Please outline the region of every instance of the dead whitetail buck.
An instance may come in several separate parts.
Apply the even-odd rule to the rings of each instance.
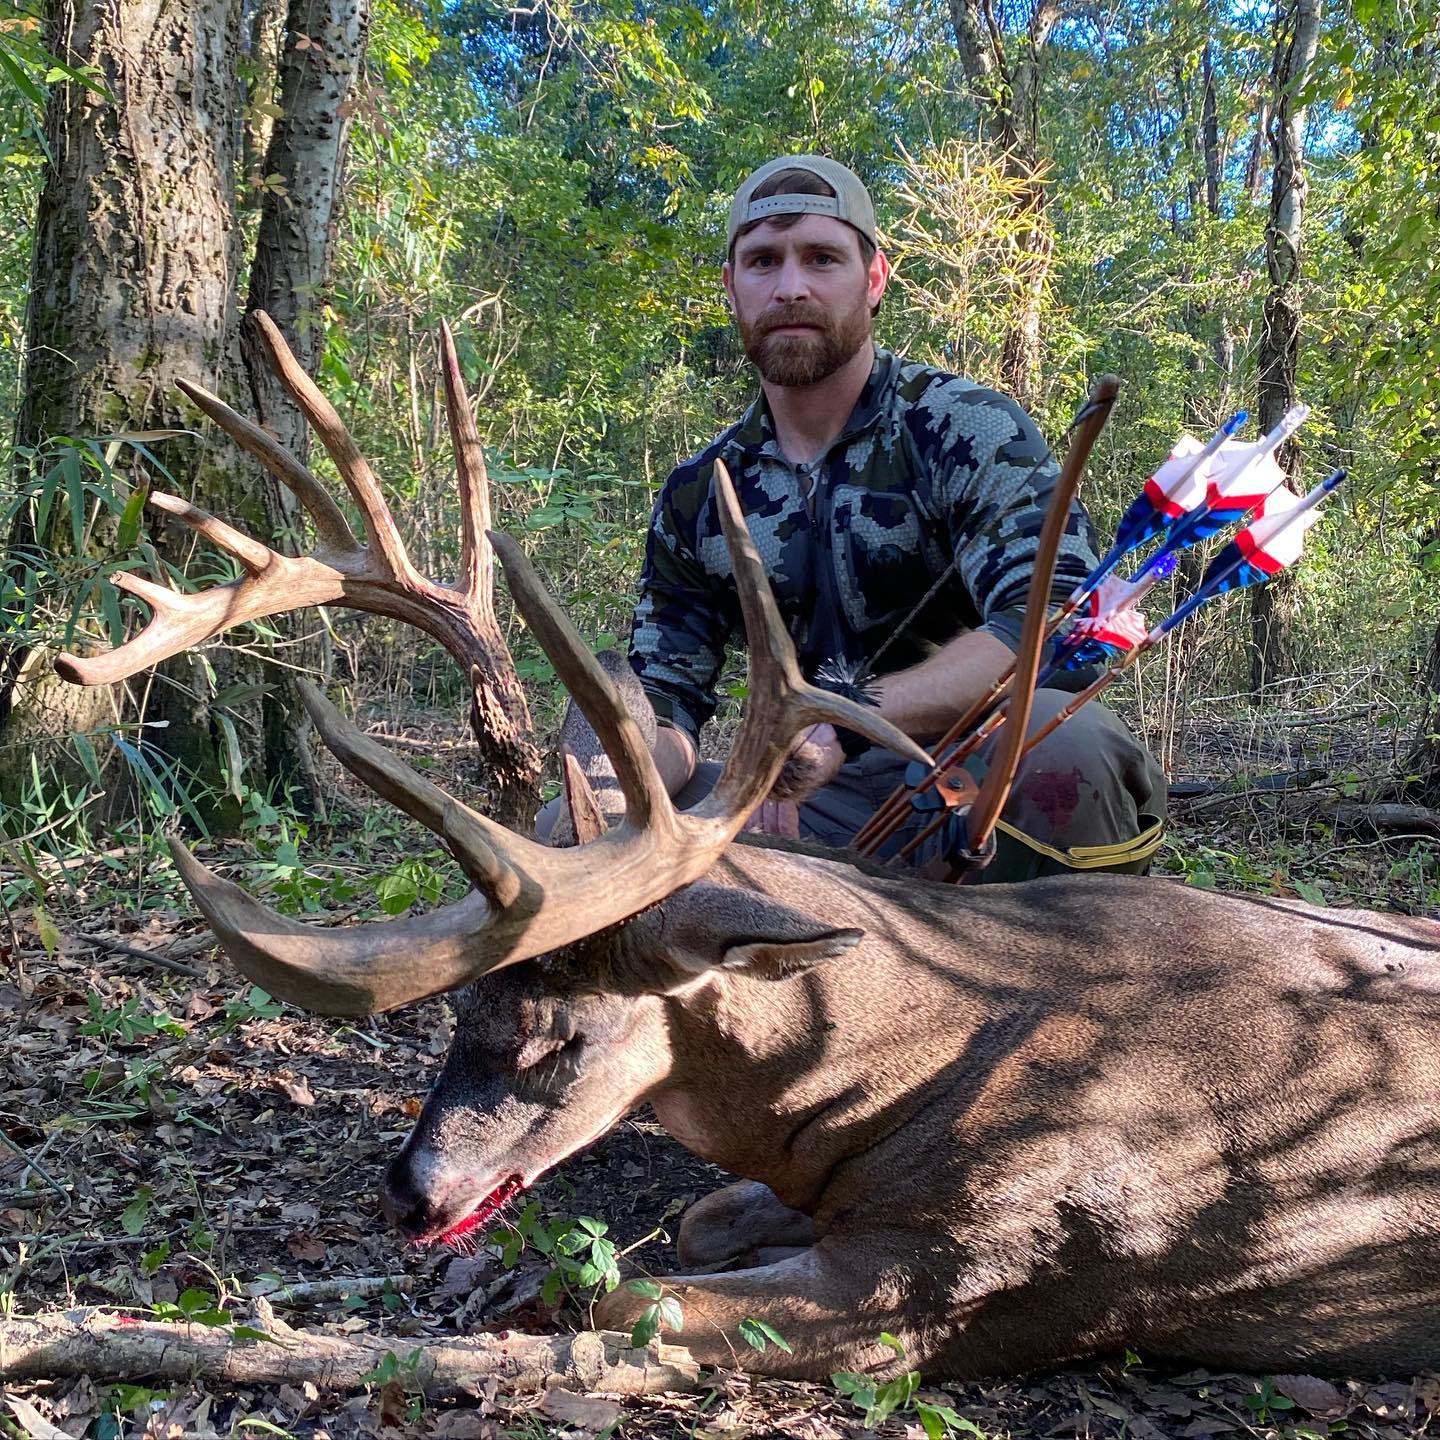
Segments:
[[[608,832],[576,802],[579,847],[555,851],[508,832],[399,764],[311,691],[307,703],[327,742],[350,771],[442,838],[475,886],[469,899],[418,918],[324,930],[279,917],[175,847],[176,862],[225,950],[249,978],[297,1004],[335,1016],[383,1010],[463,985],[454,1047],[416,1128],[385,1180],[385,1206],[406,1236],[432,1240],[469,1228],[646,1100],[672,1136],[746,1180],[696,1204],[680,1230],[682,1275],[662,1282],[683,1304],[683,1342],[703,1361],[730,1362],[745,1318],[767,1320],[794,1350],[738,1351],[754,1370],[813,1377],[893,1359],[877,1338],[890,1331],[927,1373],[956,1376],[1014,1372],[1128,1344],[1146,1355],[1249,1368],[1408,1373],[1437,1360],[1440,1311],[1440,928],[1420,920],[1221,895],[1156,881],[1080,875],[1011,887],[943,887],[826,858],[730,843],[802,727],[822,716],[910,750],[873,717],[803,683],[727,479],[717,475],[715,501],[723,518],[752,652],[748,710],[721,782],[698,809],[674,812],[634,720],[511,541],[493,536],[517,603],[611,754],[627,813]],[[372,605],[434,629],[470,609],[485,553],[467,412],[449,352],[450,412],[465,473],[467,593],[415,578],[373,480],[318,393],[293,366],[281,365],[364,514],[370,543],[361,550],[291,459],[261,454],[310,508],[338,579],[297,594],[290,562],[170,499],[158,503],[239,558],[248,576],[200,598],[142,589],[157,611],[147,630],[114,655],[70,664],[77,679],[115,679],[242,620],[313,600],[354,600],[353,573],[391,601]],[[646,1301],[622,1288],[596,1307],[599,1323],[625,1329]],[[203,409],[242,438],[245,422],[192,388]]]

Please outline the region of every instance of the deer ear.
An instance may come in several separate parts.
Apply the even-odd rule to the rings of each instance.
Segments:
[[[862,929],[827,927],[799,911],[755,892],[698,882],[670,897],[663,905],[659,945],[667,961],[688,980],[713,969],[771,980],[787,979],[856,947],[863,935]]]

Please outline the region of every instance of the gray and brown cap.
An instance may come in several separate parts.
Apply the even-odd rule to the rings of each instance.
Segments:
[[[776,158],[752,173],[738,189],[731,204],[728,226],[727,252],[733,248],[738,232],[749,224],[778,215],[815,214],[831,216],[849,224],[878,249],[875,216],[871,197],[861,181],[847,166],[827,157],[808,154]],[[827,185],[834,194],[781,193],[758,199],[751,198],[767,179],[778,173],[793,170],[806,171]]]

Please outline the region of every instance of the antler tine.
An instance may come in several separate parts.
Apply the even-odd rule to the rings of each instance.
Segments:
[[[151,495],[151,499],[240,559],[248,571],[241,579],[200,592],[178,592],[123,571],[110,576],[112,584],[150,604],[154,614],[142,630],[118,648],[93,656],[57,655],[54,662],[57,672],[70,683],[96,685],[117,682],[201,643],[225,629],[290,608],[325,603],[339,597],[343,590],[334,571],[312,560],[295,560],[267,551],[269,558],[262,563],[260,555],[265,548],[233,531],[220,537],[222,523],[172,497]],[[281,591],[286,599],[276,602]]]
[[[577,843],[584,844],[601,837],[608,832],[609,826],[588,779],[575,757],[567,752],[564,756],[564,791],[566,803]]]
[[[490,532],[489,538],[501,561],[511,594],[563,683],[594,728],[612,762],[627,805],[625,827],[642,828],[673,822],[674,810],[648,746],[615,687],[581,639],[577,631],[543,585],[521,548],[503,532]]]
[[[223,430],[293,493],[310,516],[322,545],[337,552],[354,553],[361,547],[343,514],[317,479],[285,446],[258,425],[241,415],[204,387],[183,378],[176,378],[175,385]]]
[[[881,716],[877,710],[817,688],[802,678],[791,639],[780,615],[726,466],[716,461],[714,487],[720,521],[729,551],[749,649],[749,686],[745,718],[712,794],[686,814],[707,819],[748,812],[770,791],[796,735],[809,724],[828,722],[853,730],[908,759],[934,764],[925,750]]]
[[[492,615],[492,553],[486,533],[492,528],[488,474],[483,449],[470,406],[449,324],[442,319],[440,326],[440,347],[447,419],[452,439],[461,505],[462,545],[459,583]]]
[[[294,356],[278,327],[264,311],[256,310],[251,316],[273,368],[331,457],[362,514],[369,545],[394,578],[416,576],[376,477],[334,408]]]
[[[504,953],[497,950],[486,963],[476,963],[474,937],[489,929],[494,913],[483,896],[474,893],[455,905],[382,924],[327,929],[298,923],[274,912],[197,860],[179,841],[171,837],[169,844],[176,867],[227,956],[251,979],[272,994],[317,1013],[339,1016],[361,1016],[378,1013],[454,988],[505,962]]]
[[[296,683],[304,705],[322,738],[341,764],[372,790],[449,843],[465,874],[497,909],[503,910],[517,903],[524,888],[520,876],[504,857],[504,851],[529,844],[484,816],[473,811],[424,778],[350,724],[317,688],[302,680]]]
[[[152,507],[170,515],[226,553],[234,557],[250,576],[260,576],[277,557],[274,551],[201,508],[168,493],[152,491],[147,500]]]

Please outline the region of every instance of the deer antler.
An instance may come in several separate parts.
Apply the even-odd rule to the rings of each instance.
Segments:
[[[374,474],[333,407],[295,359],[277,326],[261,311],[253,317],[268,358],[334,462],[363,519],[366,543],[359,544],[343,514],[313,474],[273,437],[203,387],[182,379],[176,383],[214,422],[294,493],[314,523],[318,542],[311,555],[286,557],[177,496],[152,492],[149,502],[236,559],[245,573],[233,582],[195,593],[179,592],[124,572],[113,576],[114,584],[148,603],[154,614],[143,630],[124,644],[99,656],[59,656],[55,668],[71,682],[94,686],[124,679],[242,623],[312,605],[337,603],[410,623],[438,641],[471,679],[475,701],[474,728],[488,766],[502,788],[534,790],[541,764],[530,738],[529,713],[494,614],[491,553],[486,537],[491,520],[485,464],[448,326],[441,329],[442,372],[461,497],[462,537],[461,574],[456,585],[437,584],[415,570]]]
[[[648,750],[614,685],[542,586],[520,548],[502,534],[490,535],[517,605],[607,748],[628,804],[624,822],[586,845],[556,850],[514,834],[451,797],[347,723],[318,693],[306,687],[305,701],[323,738],[344,765],[368,785],[445,840],[479,893],[421,917],[328,930],[307,926],[275,914],[172,843],[178,867],[223,947],[243,972],[273,993],[319,1013],[348,1016],[382,1011],[459,986],[485,973],[563,947],[629,918],[704,875],[772,787],[795,735],[818,720],[848,727],[908,757],[930,763],[925,751],[868,708],[805,683],[725,468],[717,464],[715,489],[750,644],[750,702],[721,778],[709,797],[687,813],[674,810]]]

